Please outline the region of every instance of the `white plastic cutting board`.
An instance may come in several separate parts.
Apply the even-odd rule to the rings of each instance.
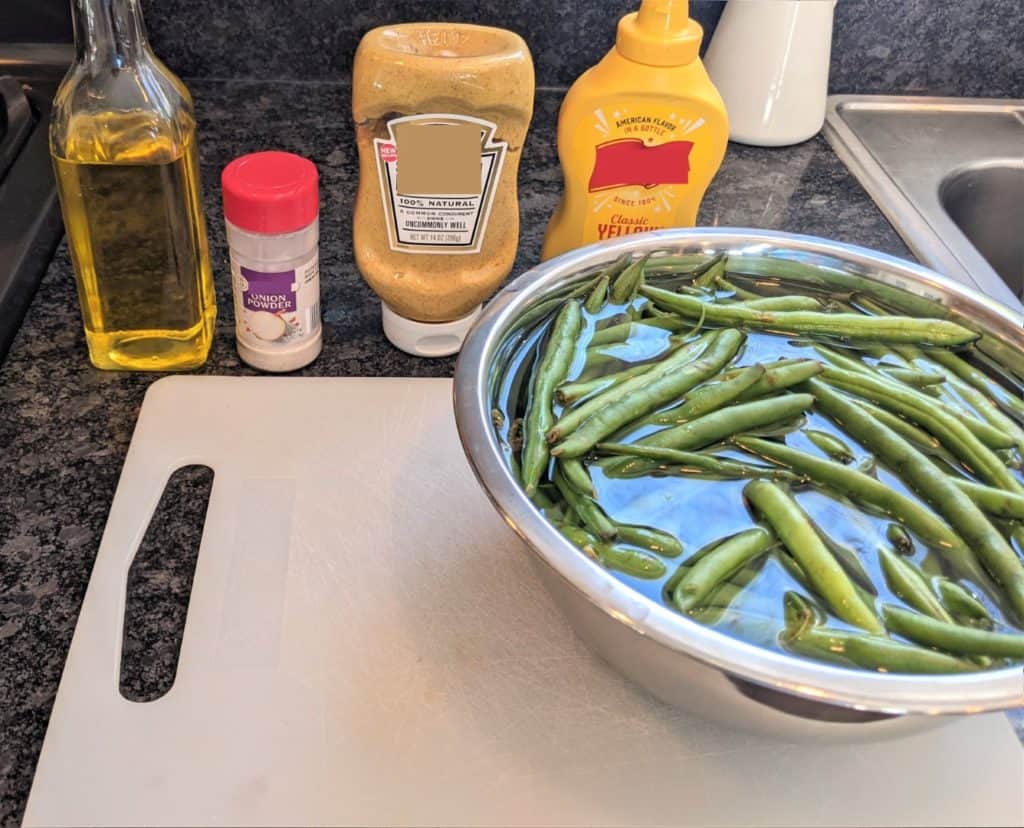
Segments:
[[[555,825],[998,825],[1024,823],[1024,753],[1003,716],[977,717],[904,740],[856,746],[789,745],[717,727],[660,704],[596,659],[579,643],[534,576],[525,549],[485,500],[459,448],[451,407],[451,383],[444,380],[175,377],[157,382],[146,396],[84,602],[28,803],[25,824],[186,825],[340,824]],[[168,476],[182,464],[212,465],[215,477],[174,687],[155,703],[131,703],[118,696],[119,649],[127,569]]]

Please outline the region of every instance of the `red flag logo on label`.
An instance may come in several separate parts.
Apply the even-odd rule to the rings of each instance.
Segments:
[[[587,190],[592,192],[625,186],[638,186],[649,188],[664,184],[684,184],[688,181],[689,157],[693,142],[679,140],[648,147],[640,138],[624,138],[610,141],[597,145],[595,162]]]

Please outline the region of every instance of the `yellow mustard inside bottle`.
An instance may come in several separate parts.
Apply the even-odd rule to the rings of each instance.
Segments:
[[[485,299],[495,291],[511,269],[518,245],[519,217],[516,182],[519,161],[533,108],[534,78],[531,56],[522,37],[504,29],[466,24],[414,23],[374,28],[363,37],[354,60],[352,106],[360,164],[359,183],[354,212],[353,247],[359,271],[381,299],[384,332],[396,347],[420,356],[442,356],[456,352]]]
[[[73,0],[77,57],[57,93],[50,129],[50,145],[78,289],[90,359],[99,369],[184,370],[204,364],[211,345],[216,308],[200,189],[195,124],[190,96],[179,80],[157,60],[148,47],[137,0]]]
[[[601,61],[578,78],[564,98],[559,117],[558,150],[565,181],[563,197],[547,228],[542,257],[548,258],[580,246],[645,231],[694,225],[701,200],[722,161],[728,138],[728,120],[724,105],[698,56],[702,35],[701,26],[689,17],[687,0],[644,0],[638,12],[625,15],[619,22],[616,43]]]

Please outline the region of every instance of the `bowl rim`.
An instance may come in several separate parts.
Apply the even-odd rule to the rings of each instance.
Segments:
[[[1024,705],[1024,676],[1020,665],[974,673],[931,675],[888,674],[835,666],[749,644],[698,623],[641,594],[580,552],[551,525],[525,496],[505,463],[491,422],[488,375],[489,365],[502,339],[527,304],[553,287],[571,283],[575,276],[625,253],[676,247],[676,253],[698,252],[703,248],[752,253],[784,252],[817,255],[858,267],[861,273],[883,284],[901,288],[970,315],[983,328],[1013,339],[1024,348],[1024,315],[926,267],[862,247],[799,234],[743,228],[696,228],[662,230],[628,236],[574,250],[535,266],[513,280],[491,300],[464,343],[455,369],[454,400],[456,423],[465,454],[481,486],[507,523],[543,561],[604,613],[663,646],[738,678],[811,700],[859,710],[896,715],[910,713],[940,714],[985,712]]]

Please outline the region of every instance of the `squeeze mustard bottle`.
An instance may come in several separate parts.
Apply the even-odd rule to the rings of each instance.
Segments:
[[[502,29],[466,24],[412,23],[373,28],[361,40],[354,60],[352,106],[360,164],[359,184],[354,211],[353,247],[358,270],[382,300],[383,331],[396,347],[419,356],[444,356],[458,351],[484,300],[495,291],[511,269],[518,244],[519,218],[516,181],[520,155],[532,114],[535,78],[529,50],[520,36]]]
[[[651,230],[693,225],[705,191],[722,162],[728,138],[728,122],[724,104],[698,56],[702,35],[700,24],[689,18],[687,0],[643,0],[638,12],[625,15],[619,22],[615,45],[600,62],[578,78],[565,97],[559,114],[558,151],[565,179],[564,195],[547,228],[542,255],[545,259],[585,244]]]

